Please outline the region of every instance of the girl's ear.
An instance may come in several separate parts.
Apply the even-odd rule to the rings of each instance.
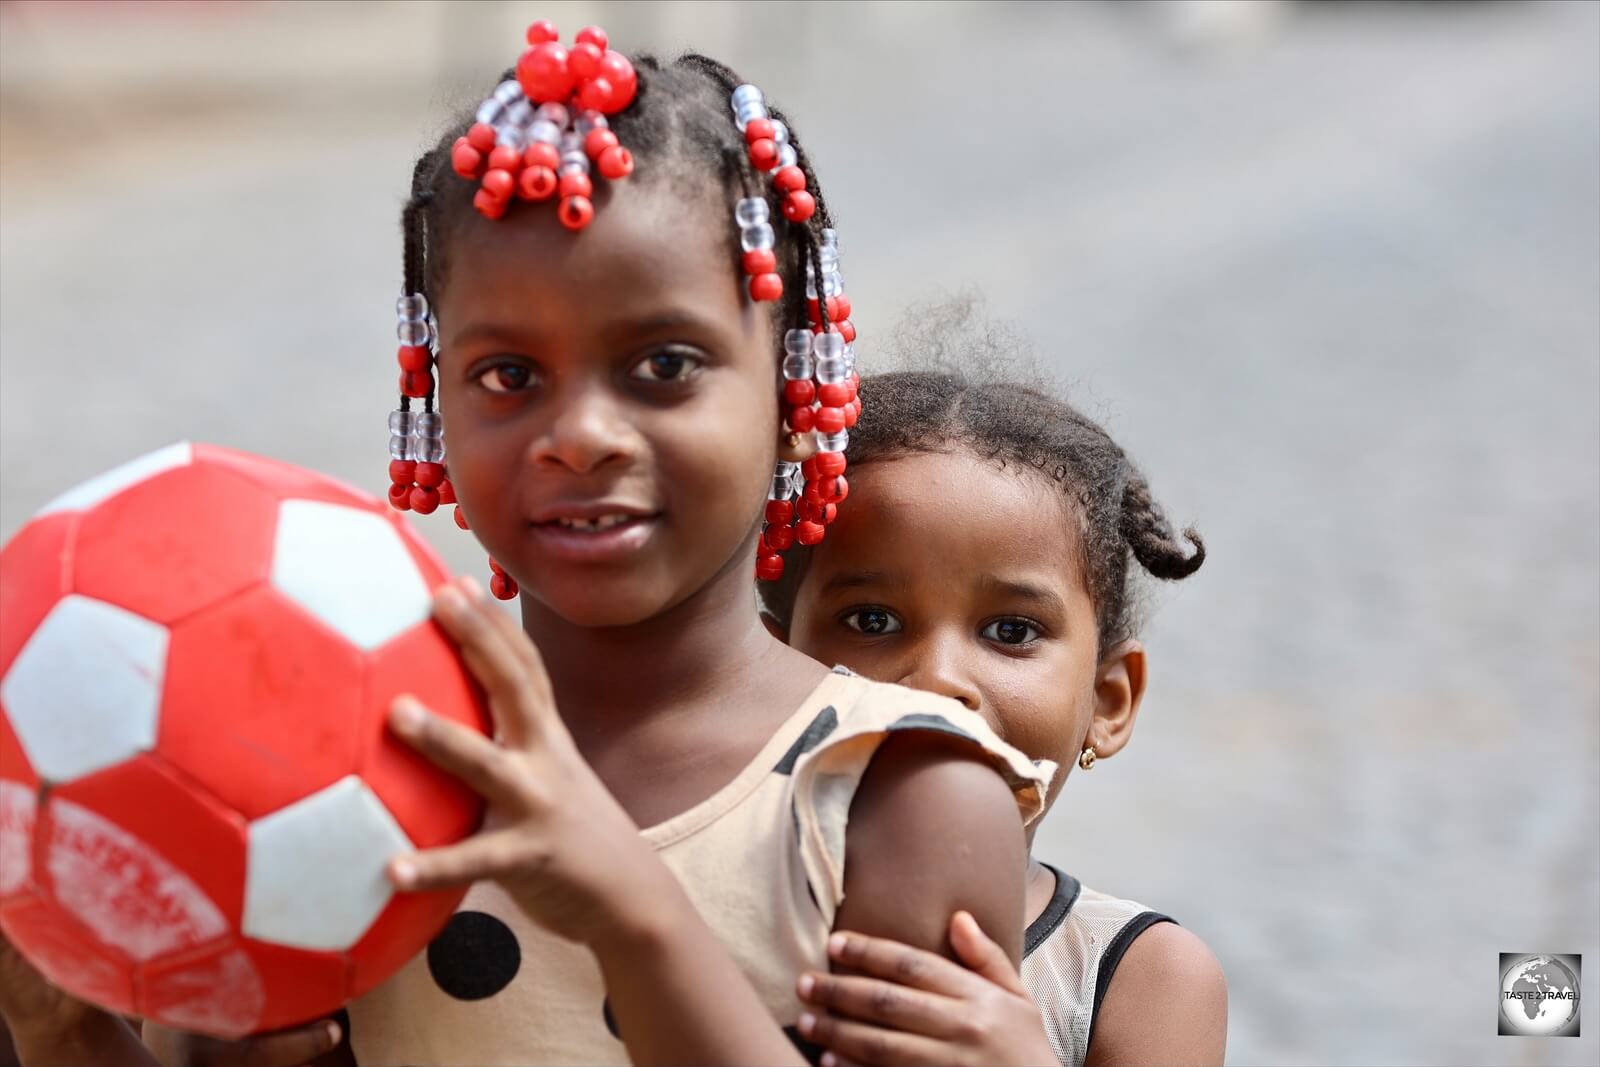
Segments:
[[[1130,738],[1146,686],[1146,654],[1140,642],[1130,639],[1113,646],[1102,658],[1096,672],[1094,716],[1085,743],[1094,747],[1097,758],[1106,758],[1119,752]]]
[[[789,644],[788,635],[777,619],[764,610],[758,612],[763,625],[773,637],[785,644]]]
[[[817,454],[818,450],[815,433],[796,434],[789,431],[786,423],[780,423],[778,438],[778,460],[801,464]]]

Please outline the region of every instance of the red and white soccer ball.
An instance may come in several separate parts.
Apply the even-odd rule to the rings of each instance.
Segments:
[[[397,693],[413,692],[435,711],[488,732],[487,713],[452,644],[430,619],[430,591],[449,576],[425,543],[383,504],[321,475],[230,450],[181,443],[135,460],[64,494],[34,517],[0,552],[0,928],[25,957],[63,989],[106,1008],[187,1030],[230,1036],[289,1025],[329,1012],[387,978],[438,933],[462,894],[395,894],[383,872],[393,854],[457,841],[474,830],[483,813],[478,797],[385,734],[386,708]]]

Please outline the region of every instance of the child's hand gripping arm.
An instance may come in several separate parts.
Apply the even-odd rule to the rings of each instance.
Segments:
[[[633,1063],[751,1063],[800,1065],[799,1056],[672,875],[639,834],[638,829],[581,756],[560,718],[540,655],[514,620],[486,599],[471,580],[441,590],[436,600],[436,619],[460,645],[464,659],[487,693],[498,736],[494,741],[403,698],[394,706],[390,726],[406,743],[483,794],[490,806],[483,831],[466,841],[398,858],[390,874],[402,890],[431,890],[494,878],[540,925],[589,947],[599,963],[619,1028]]]
[[[949,938],[963,967],[931,952],[892,941],[836,932],[829,943],[830,959],[853,974],[804,973],[796,986],[801,999],[814,1010],[809,1039],[825,1048],[824,1067],[840,1059],[869,1067],[1049,1067],[1056,1062],[1039,1014],[1006,952],[984,934],[971,915],[963,910],[951,918]]]

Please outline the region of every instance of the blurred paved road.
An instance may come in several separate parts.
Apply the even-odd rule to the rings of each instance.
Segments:
[[[1242,20],[1225,8],[992,5],[870,7],[547,5],[564,27],[597,18],[624,44],[695,45],[732,60],[795,114],[838,213],[867,353],[912,299],[977,283],[1120,435],[1178,517],[1199,522],[1214,554],[1195,582],[1165,598],[1148,632],[1156,679],[1134,746],[1071,784],[1040,845],[1091,884],[1169,909],[1212,943],[1229,972],[1233,1001],[1233,1063],[1593,1063],[1600,1058],[1600,1000],[1591,988],[1578,1041],[1495,1037],[1496,953],[1582,951],[1600,975],[1600,27],[1592,3],[1261,7]],[[269,453],[377,487],[382,476],[391,302],[400,272],[394,212],[423,133],[512,56],[527,9],[414,6],[88,7],[64,14],[22,4],[0,14],[0,537],[63,485],[180,435]],[[481,559],[447,521],[425,527],[459,567]]]

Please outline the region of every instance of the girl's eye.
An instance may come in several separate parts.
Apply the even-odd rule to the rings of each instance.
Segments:
[[[1035,626],[1023,619],[1017,618],[1003,618],[990,623],[982,630],[981,635],[984,639],[1007,645],[1024,645],[1038,639],[1040,634]]]
[[[855,610],[843,616],[842,621],[850,628],[863,634],[876,636],[898,632],[903,628],[901,622],[892,613],[880,608],[864,608]]]
[[[666,350],[647,356],[635,365],[629,376],[635,379],[652,382],[674,382],[684,380],[698,368],[700,361],[689,353],[673,350]]]
[[[479,374],[478,381],[488,391],[496,393],[511,393],[524,390],[532,383],[533,373],[531,368],[518,364],[499,364],[488,368]]]

